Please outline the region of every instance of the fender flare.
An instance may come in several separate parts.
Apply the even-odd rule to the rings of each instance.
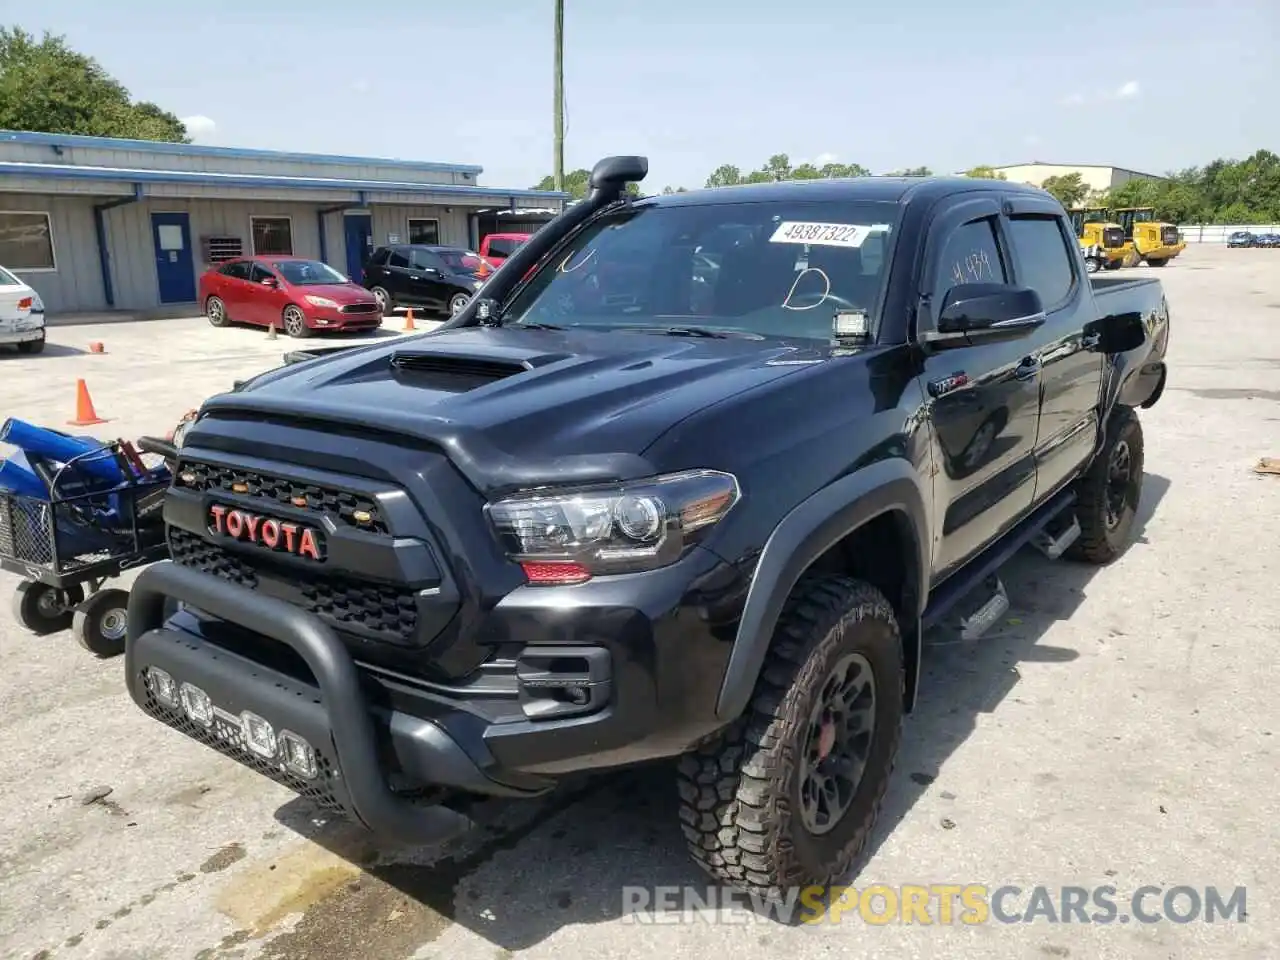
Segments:
[[[913,577],[918,608],[910,612],[913,621],[901,624],[904,646],[904,659],[908,661],[906,702],[913,703],[920,656],[919,621],[927,595],[929,542],[925,501],[914,466],[902,457],[880,461],[845,476],[808,497],[785,516],[766,541],[757,564],[717,700],[716,719],[730,723],[746,710],[783,607],[798,580],[817,558],[849,534],[879,516],[895,510],[905,515],[909,534],[908,555],[916,565],[907,575]]]

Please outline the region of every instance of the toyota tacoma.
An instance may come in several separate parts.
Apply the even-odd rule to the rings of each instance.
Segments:
[[[716,879],[758,891],[827,882],[845,873],[868,837],[920,682],[923,631],[942,622],[976,639],[1009,609],[999,569],[1023,545],[1072,561],[1105,565],[1126,549],[1144,477],[1140,408],[1156,403],[1165,385],[1169,311],[1158,280],[1090,276],[1064,208],[1039,188],[968,178],[868,178],[751,185],[635,199],[625,189],[648,173],[644,157],[609,157],[593,169],[590,194],[522,244],[459,314],[429,334],[299,356],[206,401],[182,432],[165,512],[171,559],[142,570],[130,597],[126,678],[133,700],[151,716],[399,844],[438,842],[468,828],[467,802],[477,796],[539,797],[568,775],[673,759],[678,814],[693,858]]]

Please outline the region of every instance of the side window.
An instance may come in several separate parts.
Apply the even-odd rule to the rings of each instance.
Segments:
[[[388,248],[382,247],[374,251],[367,262],[368,265],[375,266],[383,266],[387,261],[389,253]]]
[[[241,280],[249,280],[249,264],[242,261],[236,261],[228,264],[220,269],[220,272],[229,277]]]
[[[270,270],[258,263],[252,263],[249,280],[254,283],[259,283],[263,280],[275,276]]]
[[[395,268],[409,268],[409,261],[402,250],[392,250],[388,258],[388,266]]]
[[[1074,252],[1069,248],[1058,217],[1024,215],[1011,217],[1009,223],[1009,236],[1018,266],[1018,281],[1020,285],[1032,288],[1038,292],[1045,308],[1050,310],[1059,305],[1071,295],[1074,279]]]
[[[421,250],[411,250],[411,256],[412,266],[419,269],[440,269],[440,265],[435,258],[429,251]]]
[[[1008,272],[1000,254],[994,218],[984,218],[966,223],[954,231],[944,246],[934,293],[934,310],[940,309],[947,293],[953,287],[967,283],[1008,283]]]

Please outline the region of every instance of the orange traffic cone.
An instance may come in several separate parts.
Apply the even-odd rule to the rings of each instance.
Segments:
[[[94,341],[89,343],[89,352],[95,354],[101,354],[105,353],[105,348],[103,342]]]
[[[277,339],[277,334],[275,321],[273,319],[269,326],[267,337],[268,340],[273,340]]]
[[[406,310],[406,318],[403,331],[407,332],[415,330],[414,318],[412,308]]]
[[[104,423],[108,420],[99,417],[96,412],[86,384],[85,379],[77,379],[76,418],[67,422],[69,425],[84,426]]]

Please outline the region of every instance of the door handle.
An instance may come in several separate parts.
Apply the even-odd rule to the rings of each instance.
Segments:
[[[1023,360],[1015,370],[1014,375],[1017,380],[1024,381],[1034,379],[1039,373],[1041,369],[1041,362],[1039,358],[1024,358]]]
[[[409,279],[415,280],[419,280],[422,279],[418,276],[414,275],[410,275]]]

